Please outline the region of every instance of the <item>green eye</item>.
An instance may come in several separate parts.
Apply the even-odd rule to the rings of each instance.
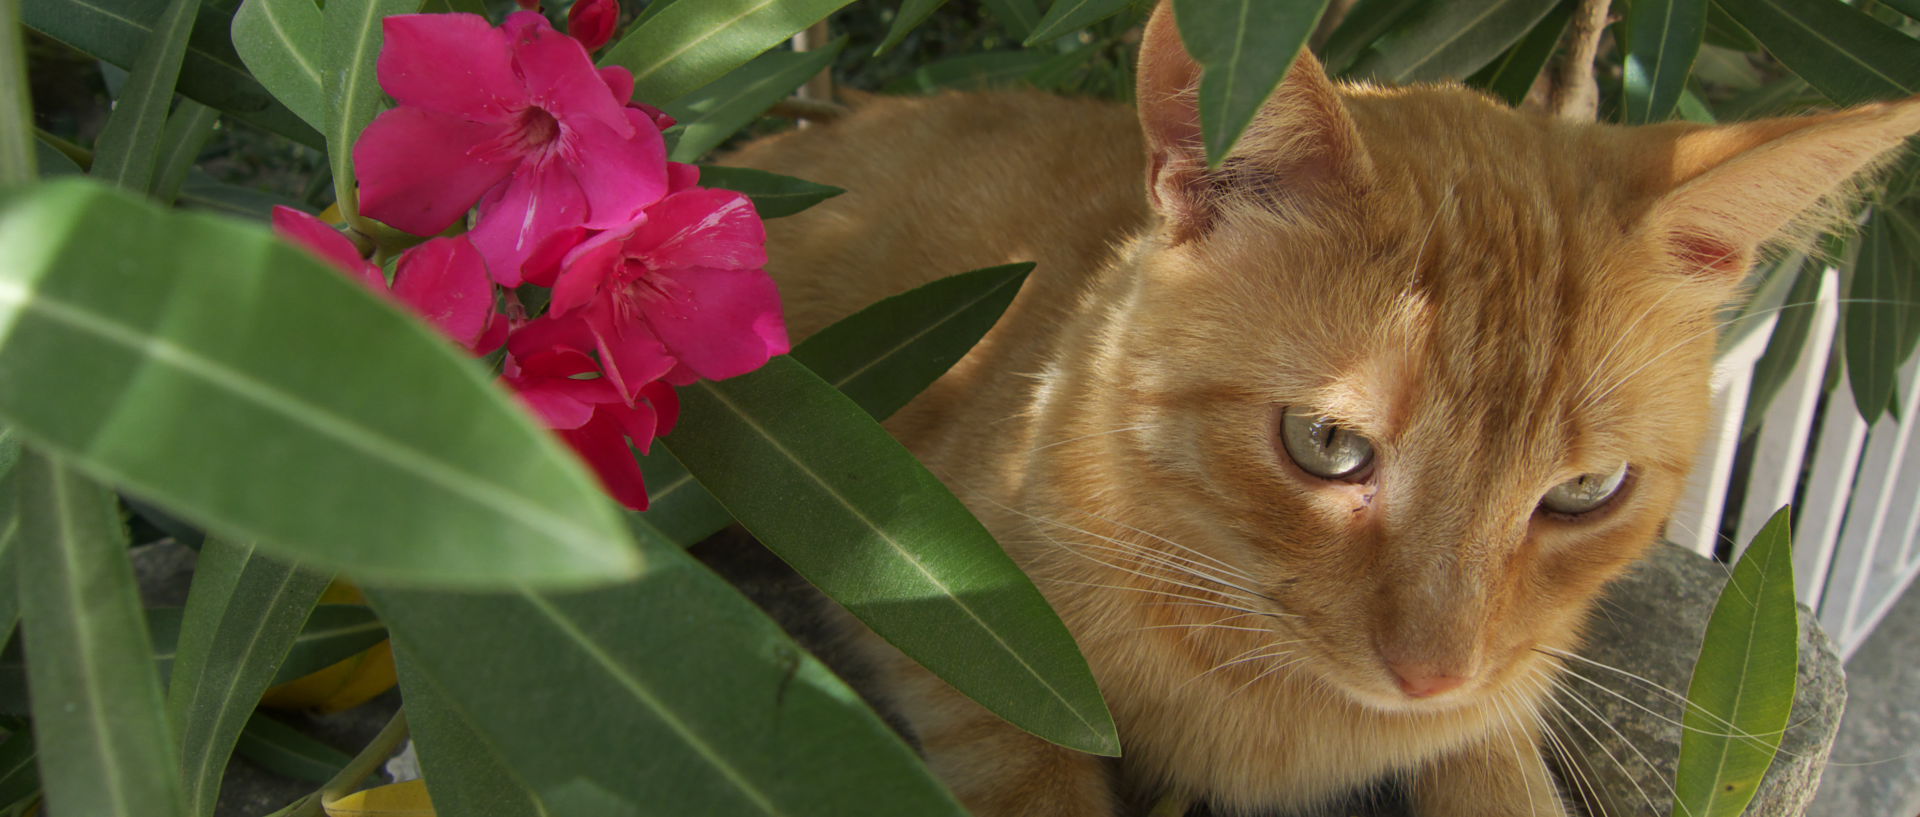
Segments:
[[[1619,491],[1628,472],[1628,464],[1624,462],[1610,473],[1589,473],[1555,486],[1547,492],[1540,501],[1540,507],[1553,512],[1565,514],[1579,514],[1596,510],[1611,501]]]
[[[1282,414],[1280,434],[1285,453],[1307,473],[1330,480],[1353,480],[1364,474],[1372,463],[1374,451],[1370,441],[1355,432],[1335,424],[1328,418],[1303,408],[1288,408]]]

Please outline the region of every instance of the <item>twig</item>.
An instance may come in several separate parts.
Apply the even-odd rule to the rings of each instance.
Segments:
[[[1558,68],[1553,87],[1550,110],[1555,117],[1576,121],[1593,121],[1597,114],[1598,90],[1594,69],[1600,39],[1609,21],[1609,0],[1581,0],[1568,32],[1569,48]]]

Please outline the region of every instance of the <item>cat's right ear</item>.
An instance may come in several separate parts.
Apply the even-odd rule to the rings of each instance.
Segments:
[[[1176,244],[1205,235],[1212,227],[1222,207],[1234,196],[1257,198],[1267,209],[1298,211],[1324,201],[1349,200],[1369,183],[1370,167],[1356,129],[1333,84],[1312,54],[1303,50],[1226,161],[1216,170],[1208,171],[1197,101],[1202,70],[1182,44],[1172,2],[1161,2],[1146,25],[1140,52],[1137,87],[1138,108],[1149,159],[1148,194],[1155,209],[1166,219]]]

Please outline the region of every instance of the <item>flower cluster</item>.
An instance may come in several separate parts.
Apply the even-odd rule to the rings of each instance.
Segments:
[[[422,14],[387,17],[378,69],[381,85],[399,104],[370,123],[353,150],[363,214],[411,234],[436,237],[399,255],[391,283],[346,237],[317,219],[291,210],[276,212],[275,228],[415,311],[477,356],[504,348],[503,381],[593,466],[612,495],[628,507],[643,509],[648,497],[630,445],[643,450],[674,425],[679,406],[672,386],[744,374],[789,349],[777,291],[765,271],[764,228],[750,201],[736,192],[698,187],[698,168],[667,160],[662,132],[674,122],[660,111],[631,101],[634,80],[622,67],[596,69],[588,52],[610,39],[619,8],[612,0],[580,0],[569,22],[575,38],[558,33],[539,12],[515,11],[499,28],[472,14]],[[521,305],[527,287],[551,288],[547,311],[531,317]]]

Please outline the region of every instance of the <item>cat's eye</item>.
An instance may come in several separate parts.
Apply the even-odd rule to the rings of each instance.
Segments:
[[[1610,472],[1595,472],[1585,474],[1555,486],[1544,494],[1539,504],[1541,508],[1556,513],[1574,515],[1586,513],[1602,507],[1615,497],[1624,482],[1629,470],[1627,463],[1623,462],[1619,467]]]
[[[1285,452],[1304,470],[1318,477],[1335,480],[1356,480],[1365,475],[1372,463],[1374,452],[1369,440],[1347,428],[1335,424],[1328,418],[1303,408],[1288,408],[1282,413],[1280,434]]]

